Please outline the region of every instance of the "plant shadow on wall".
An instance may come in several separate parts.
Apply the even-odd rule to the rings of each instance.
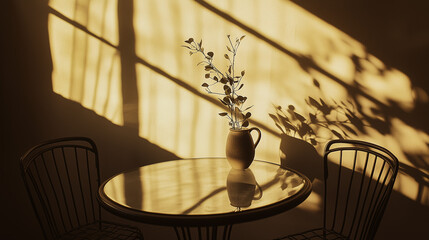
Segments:
[[[389,131],[391,123],[388,119],[388,115],[380,116],[381,112],[371,108],[372,113],[379,118],[369,116],[361,112],[359,103],[353,97],[344,101],[338,101],[322,97],[317,100],[309,95],[305,101],[307,107],[305,110],[306,114],[301,113],[296,109],[294,105],[289,105],[285,108],[279,105],[274,105],[275,110],[274,114],[269,114],[276,126],[281,131],[280,154],[281,166],[295,169],[307,175],[312,182],[316,179],[323,180],[323,159],[317,152],[316,147],[321,147],[330,140],[335,138],[342,139],[351,139],[368,134],[368,129],[373,129],[383,134],[389,134]],[[419,185],[416,200],[420,203],[424,198],[423,193],[425,188],[429,188],[429,175],[418,169],[400,162],[400,171],[413,178]],[[313,78],[313,83],[316,88],[320,89],[320,82]],[[414,159],[413,155],[405,155],[410,159]],[[422,164],[414,163],[419,167],[424,166]]]
[[[317,100],[309,96],[305,101],[309,110],[308,115],[300,114],[294,106],[290,105],[286,108],[274,104],[275,114],[269,114],[276,126],[281,132],[280,154],[281,166],[295,169],[307,175],[312,182],[315,179],[322,179],[323,160],[316,150],[315,146],[325,143],[331,139],[336,138],[342,139],[357,135],[356,131],[365,132],[364,123],[358,116],[352,100],[336,102],[335,100],[328,101],[321,98]],[[313,83],[316,87],[320,87],[319,82],[314,78]]]
[[[318,101],[321,107],[330,106],[339,111],[346,111],[350,116],[347,124],[332,125],[332,120],[327,123],[330,128],[312,125],[318,131],[313,130],[316,135],[329,131],[332,137],[351,137],[366,136],[371,137],[373,133],[378,133],[383,136],[393,137],[407,159],[401,159],[399,172],[412,178],[418,186],[417,196],[411,197],[417,202],[422,203],[427,202],[425,194],[429,186],[428,176],[425,172],[429,171],[429,165],[427,152],[410,150],[403,147],[407,138],[418,143],[422,149],[428,147],[427,141],[423,139],[417,139],[418,134],[427,134],[429,130],[426,123],[427,117],[424,109],[428,107],[428,102],[424,100],[426,96],[420,96],[411,80],[407,85],[401,75],[397,80],[388,77],[395,73],[394,69],[381,63],[364,48],[361,54],[337,52],[341,50],[335,47],[337,43],[343,43],[350,48],[354,46],[347,37],[340,37],[337,42],[328,37],[320,39],[317,42],[330,49],[325,52],[342,54],[351,61],[352,76],[349,80],[341,79],[329,69],[319,64],[320,57],[293,51],[251,26],[239,20],[235,16],[220,9],[210,2],[202,0],[194,0],[198,4],[227,21],[246,31],[248,36],[252,36],[269,45],[273,48],[296,60],[301,69],[314,78],[318,75],[336,84],[343,89],[349,98],[346,102],[346,106],[329,101],[324,96]],[[288,135],[286,128],[291,129],[290,135],[295,132],[279,115],[289,114],[288,110],[296,112],[296,110],[275,106],[276,111],[271,117],[278,122],[278,126],[282,127],[281,136],[283,149],[290,141],[289,148],[296,153],[289,152],[289,159],[294,154],[298,154],[296,149],[300,149],[301,154],[306,154],[312,156],[318,156],[311,142],[322,140],[311,136],[311,132],[304,123],[299,130],[309,142]],[[417,94],[415,99],[409,100],[414,109],[404,108],[401,104],[401,99],[397,99],[394,94],[399,91]],[[384,85],[375,88],[367,82],[372,79],[365,73],[375,74],[377,80],[384,80],[377,83]],[[318,162],[314,161],[310,164],[303,161],[296,161],[297,165],[309,168],[314,168]],[[394,131],[408,131],[403,128],[408,128],[410,135],[404,135],[396,136]],[[402,82],[401,88],[391,88],[392,82],[398,80]],[[292,167],[294,163],[286,158],[282,158],[282,163]],[[318,48],[316,42],[309,41],[309,47]],[[308,98],[306,102],[312,108],[316,108]],[[320,84],[315,80],[314,85],[320,89]],[[330,116],[321,112],[318,117]],[[325,55],[326,59],[330,59],[331,55]],[[297,128],[295,136],[300,136]],[[321,176],[312,172],[311,176]],[[370,127],[372,132],[366,132]],[[412,164],[407,165],[406,160]]]

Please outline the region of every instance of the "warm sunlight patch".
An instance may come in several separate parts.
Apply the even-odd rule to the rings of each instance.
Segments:
[[[117,44],[116,23],[111,21],[116,18],[116,5],[114,1],[93,1],[89,2],[85,1],[52,1],[53,10],[49,16],[49,33],[53,63],[53,72],[52,76],[53,86],[53,91],[69,99],[77,102],[101,115],[118,125],[122,125],[123,120],[121,90],[119,53],[114,45]]]
[[[214,63],[226,72],[227,35],[231,34],[232,40],[246,34],[237,56],[237,69],[246,71],[242,93],[248,98],[246,104],[253,105],[250,125],[260,128],[262,132],[261,141],[256,150],[256,158],[288,165],[287,156],[297,154],[281,152],[287,139],[282,133],[288,133],[305,147],[315,144],[315,148],[321,155],[325,143],[331,139],[342,137],[365,140],[382,145],[392,151],[408,168],[403,167],[395,189],[412,199],[427,203],[429,198],[427,180],[420,180],[421,175],[427,176],[429,136],[413,126],[413,122],[405,119],[408,113],[414,109],[419,101],[428,101],[427,93],[422,89],[415,88],[408,76],[374,56],[360,42],[290,1],[278,0],[256,0],[246,4],[238,0],[174,0],[121,2],[129,5],[132,23],[118,24],[118,0],[106,1],[64,0],[50,2],[49,33],[53,63],[53,91],[76,102],[119,125],[124,125],[124,97],[129,96],[125,86],[136,86],[136,102],[127,103],[137,107],[133,113],[138,122],[135,129],[141,137],[181,157],[225,156],[225,144],[229,127],[227,120],[217,114],[225,110],[215,95],[209,95],[201,86],[205,80],[204,66],[196,66],[203,59],[197,54],[190,56],[188,49],[181,46],[190,36],[199,42],[202,38],[205,50],[214,52]],[[306,123],[314,131],[299,131],[286,121],[275,121],[277,115],[299,112],[302,121],[294,119],[292,124]],[[120,73],[124,66],[132,74],[124,80]],[[121,55],[123,48],[128,49],[127,55]],[[309,167],[314,167],[314,162],[308,160]],[[317,135],[307,139],[310,134]],[[119,32],[127,34],[119,36]]]

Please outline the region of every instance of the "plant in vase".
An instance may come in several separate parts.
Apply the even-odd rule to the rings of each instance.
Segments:
[[[259,129],[254,127],[248,129],[249,123],[248,119],[251,117],[251,113],[247,111],[253,106],[244,107],[247,97],[240,95],[239,91],[243,88],[244,84],[242,81],[245,74],[244,69],[239,73],[235,69],[235,63],[238,49],[242,40],[246,36],[242,36],[234,41],[232,41],[230,35],[226,35],[229,43],[226,47],[229,53],[225,53],[224,56],[228,63],[226,71],[222,71],[214,65],[214,53],[210,51],[206,52],[202,44],[202,40],[197,43],[192,37],[185,41],[186,45],[182,46],[189,50],[190,55],[199,53],[203,56],[203,60],[196,65],[204,65],[205,75],[205,80],[202,86],[209,94],[217,95],[220,102],[226,107],[227,111],[219,113],[219,115],[228,119],[230,130],[227,140],[226,153],[227,158],[233,168],[242,169],[248,168],[253,160],[256,146],[259,142],[261,134]],[[258,138],[254,144],[250,132],[254,130],[258,132]]]

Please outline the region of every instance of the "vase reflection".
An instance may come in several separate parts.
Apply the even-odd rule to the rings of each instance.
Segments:
[[[249,207],[252,203],[253,200],[257,200],[261,199],[262,195],[263,195],[261,187],[259,186],[251,169],[248,168],[243,170],[239,169],[234,169],[232,168],[229,173],[227,177],[227,191],[231,206],[237,207],[235,211],[239,211],[243,208]]]

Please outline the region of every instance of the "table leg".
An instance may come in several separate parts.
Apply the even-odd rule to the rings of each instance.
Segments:
[[[230,240],[233,225],[225,225],[223,226],[217,226],[195,227],[174,227],[175,232],[178,240],[192,240],[193,236],[198,238],[195,239],[202,240],[217,240],[219,236],[221,240]],[[197,232],[193,231],[190,230],[197,230]],[[222,234],[217,234],[220,233]]]

